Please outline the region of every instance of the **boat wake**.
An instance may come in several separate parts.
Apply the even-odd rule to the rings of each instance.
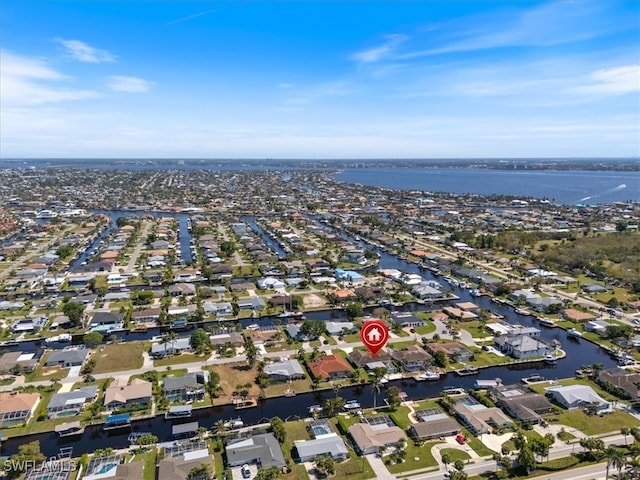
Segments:
[[[578,202],[584,202],[591,199],[598,198],[604,195],[605,195],[619,191],[623,190],[628,187],[627,186],[626,184],[621,184],[611,189],[605,191],[598,195],[587,196],[578,200]]]

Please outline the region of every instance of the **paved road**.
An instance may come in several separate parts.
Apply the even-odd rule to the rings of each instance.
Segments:
[[[136,271],[136,263],[142,249],[145,244],[148,233],[151,226],[151,221],[145,221],[143,229],[138,238],[136,244],[136,246],[131,256],[126,269],[127,272],[131,272]]]

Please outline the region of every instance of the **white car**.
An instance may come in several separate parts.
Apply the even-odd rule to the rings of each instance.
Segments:
[[[243,478],[250,478],[251,476],[251,472],[250,468],[248,464],[244,464],[241,468],[241,473]]]

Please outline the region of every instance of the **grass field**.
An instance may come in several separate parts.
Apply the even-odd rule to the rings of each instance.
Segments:
[[[441,456],[447,453],[451,460],[451,464],[458,460],[465,462],[471,458],[469,454],[459,449],[447,448],[440,450]]]
[[[439,441],[427,442],[421,446],[417,446],[411,441],[409,441],[406,450],[407,453],[405,462],[392,465],[387,465],[388,470],[393,474],[403,472],[421,469],[429,467],[437,466],[437,462],[430,451],[433,445],[440,443]]]
[[[580,410],[573,410],[562,413],[557,417],[560,424],[576,428],[588,436],[612,432],[619,433],[622,427],[636,427],[640,426],[640,421],[626,412],[618,411],[600,416],[595,415],[589,416]]]
[[[92,374],[141,369],[143,363],[143,359],[142,355],[144,346],[144,342],[128,342],[124,343],[107,344],[100,347],[92,354],[90,358],[94,359],[96,364]]]
[[[215,404],[231,403],[232,399],[232,393],[236,390],[236,386],[241,385],[250,384],[250,388],[248,388],[248,397],[256,397],[260,394],[260,389],[255,383],[255,379],[258,371],[255,367],[250,369],[246,363],[239,363],[237,364],[225,364],[206,367],[208,370],[219,373],[220,379],[220,385],[223,390],[219,393],[219,397],[214,400]]]
[[[154,366],[157,367],[170,366],[178,364],[201,362],[204,363],[210,356],[209,354],[203,355],[199,355],[187,353],[183,353],[176,355],[168,356],[164,358],[155,360],[153,362]]]

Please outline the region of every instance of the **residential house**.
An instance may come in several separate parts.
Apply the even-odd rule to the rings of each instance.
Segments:
[[[278,289],[282,289],[286,287],[286,283],[277,278],[271,277],[259,278],[256,283],[258,288],[262,290],[269,289],[277,290]]]
[[[128,385],[125,379],[117,379],[105,390],[104,397],[104,405],[107,410],[115,410],[129,407],[135,405],[146,405],[152,402],[152,384],[145,380],[135,378]]]
[[[335,460],[342,460],[347,458],[348,450],[342,438],[337,434],[332,432],[327,434],[317,436],[311,440],[294,442],[297,452],[297,456],[300,462],[304,462],[313,461],[318,455],[326,455],[330,456]]]
[[[540,358],[551,352],[553,349],[543,342],[526,335],[520,335],[516,336],[509,335],[495,338],[495,346],[501,351],[517,359]]]
[[[192,296],[196,294],[196,288],[194,284],[188,283],[177,283],[172,285],[167,289],[170,295],[175,297],[186,296]]]
[[[54,394],[49,402],[47,409],[47,417],[50,418],[73,416],[80,414],[85,404],[92,402],[97,398],[97,386],[87,386],[68,392],[63,392]]]
[[[410,372],[424,369],[428,366],[432,357],[417,345],[411,345],[401,350],[397,350],[392,352],[391,356],[404,370]]]
[[[537,424],[543,422],[543,415],[553,411],[553,406],[544,395],[537,394],[519,385],[499,385],[488,390],[491,398],[511,416],[523,424]]]
[[[437,282],[427,281],[423,281],[413,286],[412,291],[413,295],[417,298],[421,300],[432,300],[442,298],[444,294],[440,286]]]
[[[607,413],[613,411],[612,405],[597,394],[591,387],[584,385],[572,385],[568,386],[550,387],[545,389],[548,396],[566,409],[588,408],[595,408],[596,413]]]
[[[259,311],[265,308],[266,304],[262,298],[258,296],[251,296],[247,298],[240,299],[236,302],[239,310],[248,310]]]
[[[351,425],[348,430],[350,436],[357,451],[362,455],[376,453],[382,448],[390,448],[397,447],[404,441],[406,441],[406,436],[404,431],[396,425],[389,425],[385,422],[377,421],[377,419],[368,419],[375,422],[371,424],[366,421]]]
[[[123,314],[106,311],[95,312],[90,322],[90,327],[92,331],[108,332],[109,330],[121,328],[124,324],[124,316]]]
[[[162,341],[159,343],[153,343],[150,352],[151,356],[157,358],[161,358],[169,355],[173,355],[192,350],[190,342],[190,338],[178,338],[174,340]]]
[[[190,441],[192,442],[176,443],[165,446],[163,454],[158,462],[158,479],[167,480],[184,480],[188,478],[191,471],[195,468],[206,465],[211,473],[213,470],[213,459],[208,449],[207,444],[203,441]]]
[[[412,327],[423,326],[426,324],[425,320],[411,313],[407,312],[408,313],[400,313],[391,315],[390,320],[393,323],[403,328]]]
[[[493,407],[487,407],[474,400],[472,397],[465,397],[458,400],[454,407],[455,414],[460,419],[461,423],[465,426],[475,435],[491,432],[494,429],[498,429],[507,426],[513,425],[513,421],[506,416],[499,408]]]
[[[305,375],[301,365],[297,360],[293,359],[289,360],[285,360],[268,364],[264,366],[264,372],[270,380],[279,381],[288,381],[305,378]]]
[[[625,392],[632,402],[636,403],[640,402],[640,373],[630,371],[620,368],[613,369],[599,371],[597,382],[602,385],[607,384],[617,387]]]
[[[50,367],[56,366],[64,368],[68,368],[82,365],[90,353],[88,349],[81,347],[67,350],[57,351],[51,353],[43,365]]]
[[[460,424],[437,408],[416,411],[416,418],[420,421],[412,424],[409,430],[409,434],[413,439],[422,441],[437,438],[456,435],[461,431]]]
[[[591,321],[587,321],[584,326],[584,330],[587,332],[594,332],[602,336],[602,335],[606,334],[608,328],[615,325],[606,321],[598,320],[593,320]]]
[[[390,373],[395,371],[391,357],[387,352],[383,351],[378,352],[378,354],[374,356],[368,351],[355,349],[348,354],[349,361],[358,368],[364,368],[368,370],[378,367],[384,367]]]
[[[8,352],[0,356],[0,375],[7,374],[13,372],[31,372],[37,365],[38,361],[35,357],[35,353],[24,353],[20,351]]]
[[[139,325],[158,322],[160,318],[161,310],[160,308],[147,308],[149,309],[140,310],[132,312],[131,316],[131,320],[134,324]]]
[[[232,467],[247,464],[255,464],[260,468],[269,468],[273,467],[282,468],[286,465],[279,442],[276,439],[271,433],[265,433],[251,436],[247,438],[240,439],[236,441],[230,440],[225,449],[228,464]]]
[[[232,316],[234,312],[233,313],[233,308],[231,303],[227,302],[204,302],[203,305],[204,314],[208,316],[209,315],[224,316]]]
[[[245,344],[245,340],[242,334],[238,332],[232,331],[224,331],[220,330],[219,333],[215,333],[209,336],[212,347],[229,344],[237,347],[241,346]]]
[[[357,330],[352,322],[348,322],[327,321],[325,324],[325,328],[328,334],[334,336],[338,336],[342,335],[346,332],[347,333],[353,333]]]
[[[347,378],[352,374],[353,370],[341,356],[335,355],[326,355],[317,360],[308,363],[307,365],[313,377],[319,380],[331,380],[341,378]]]
[[[552,307],[557,306],[562,306],[563,304],[562,300],[554,297],[541,297],[537,298],[527,299],[527,305],[539,312],[545,312],[549,311]]]
[[[0,392],[0,428],[4,428],[18,424],[28,422],[31,417],[35,412],[40,400],[40,395],[37,393],[13,392]]]
[[[203,398],[206,391],[206,384],[209,379],[209,373],[205,371],[190,372],[181,377],[169,376],[164,379],[163,386],[163,395],[171,401],[176,401],[199,400]]]

